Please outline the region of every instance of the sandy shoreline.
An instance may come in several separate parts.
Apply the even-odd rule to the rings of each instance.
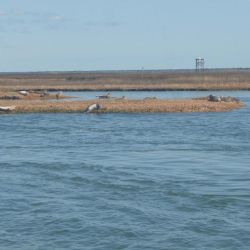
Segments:
[[[101,110],[95,112],[102,113],[156,113],[179,112],[220,112],[229,111],[234,109],[238,109],[244,106],[244,104],[240,102],[213,102],[205,100],[161,100],[157,99],[155,100],[99,100],[77,101],[55,101],[53,102],[45,100],[12,100],[14,101],[6,100],[0,100],[0,106],[14,106],[15,110],[11,111],[11,113],[63,113],[61,112],[70,113],[74,113],[78,112],[83,113],[90,104],[98,103],[102,106]]]
[[[221,112],[241,108],[244,104],[234,98],[217,101],[209,101],[207,97],[202,98],[173,100],[169,99],[146,98],[141,100],[135,100],[123,98],[112,98],[112,96],[104,95],[105,99],[99,99],[76,101],[67,96],[65,96],[60,92],[52,94],[46,91],[0,91],[0,113],[53,113],[64,112],[66,113],[79,112],[83,113],[91,104],[99,104],[102,108],[99,110],[93,112],[104,113],[151,113],[184,112]]]

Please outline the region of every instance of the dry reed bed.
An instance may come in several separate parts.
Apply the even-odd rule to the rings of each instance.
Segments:
[[[16,106],[14,113],[22,113],[51,112],[49,113],[58,112],[84,112],[87,107],[92,104],[97,102],[101,104],[102,108],[98,113],[134,113],[147,112],[151,113],[164,112],[220,112],[227,111],[240,108],[243,106],[243,103],[231,102],[210,102],[206,100],[161,100],[157,99],[155,100],[100,100],[78,101],[58,101],[52,102],[44,100],[14,100],[10,101],[4,100],[0,100],[0,106]]]
[[[122,72],[77,72],[73,73],[67,72],[63,73],[40,73],[30,74],[26,73],[20,74],[0,74],[0,90],[82,90],[103,90],[107,91],[116,90],[240,90],[250,90],[250,70],[232,70],[230,71],[219,71],[212,72],[208,71],[202,72],[185,72],[179,71],[174,73],[170,72],[146,71]]]
[[[6,91],[0,90],[0,100],[7,99],[13,99],[30,100],[37,100],[41,99],[42,100],[59,99],[72,98],[69,96],[66,97],[62,95],[52,94],[51,93],[43,96],[43,94],[38,92],[36,93],[30,93],[26,96],[25,96],[21,94],[17,91]]]

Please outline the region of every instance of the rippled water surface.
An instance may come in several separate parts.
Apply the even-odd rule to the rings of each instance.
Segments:
[[[222,113],[181,113],[159,114],[46,114],[0,115],[0,249],[19,249],[23,250],[36,249],[249,249],[250,241],[250,92],[235,92],[234,96],[240,97],[247,104],[243,109]]]

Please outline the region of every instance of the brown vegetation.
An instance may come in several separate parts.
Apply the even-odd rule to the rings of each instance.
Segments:
[[[18,91],[2,91],[4,90],[0,91],[0,100],[37,100],[41,99],[42,100],[57,99],[61,99],[66,98],[62,94],[59,93],[53,94],[47,92],[41,91],[29,91],[27,95],[23,95]],[[69,98],[71,97],[66,97]]]
[[[124,71],[102,72],[71,72],[37,73],[0,74],[0,90],[83,90],[103,90],[107,91],[116,90],[250,90],[250,70],[207,70],[203,72],[187,71],[183,71],[179,70],[175,71]]]

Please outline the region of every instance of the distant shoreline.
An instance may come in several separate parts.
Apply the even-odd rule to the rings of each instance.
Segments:
[[[68,91],[206,91],[229,90],[250,90],[250,69],[211,69],[202,71],[186,70],[147,70],[125,71],[113,71],[59,72],[44,72],[22,73],[4,73],[0,74],[0,90],[29,90]]]
[[[147,69],[143,68],[139,69],[124,69],[110,70],[106,69],[102,70],[55,70],[31,71],[8,71],[0,72],[0,75],[26,75],[31,74],[29,75],[34,75],[41,74],[39,75],[56,74],[86,74],[92,73],[94,74],[99,73],[103,74],[107,73],[108,74],[112,73],[113,74],[117,74],[141,72],[150,72],[181,73],[195,73],[200,72],[198,73],[207,72],[213,73],[216,72],[245,72],[250,71],[250,68],[244,67],[236,67],[234,68],[205,68],[205,69],[201,71],[197,71],[196,69],[187,68],[183,68],[163,69]]]

